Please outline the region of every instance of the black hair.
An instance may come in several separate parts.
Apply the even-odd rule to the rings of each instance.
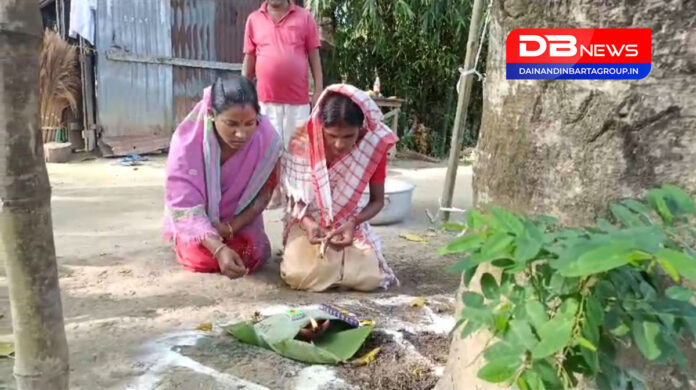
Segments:
[[[211,103],[214,114],[219,114],[225,111],[235,105],[251,105],[259,114],[260,110],[256,89],[254,85],[250,80],[243,76],[235,76],[224,80],[218,77],[211,88]]]
[[[348,97],[340,93],[332,92],[325,97],[320,110],[320,118],[323,126],[327,127],[342,126],[348,126],[361,128],[365,118],[362,109]]]

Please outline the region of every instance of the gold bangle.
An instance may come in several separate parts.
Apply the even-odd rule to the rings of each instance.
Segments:
[[[217,258],[217,256],[221,250],[225,247],[227,246],[225,245],[227,244],[223,243],[214,251],[213,256],[216,260]]]
[[[229,237],[227,238],[232,238],[233,234],[234,236],[234,231],[231,225],[231,223],[227,223],[226,225],[227,225],[229,232]]]

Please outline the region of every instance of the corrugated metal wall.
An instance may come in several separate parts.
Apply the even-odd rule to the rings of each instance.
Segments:
[[[171,11],[169,0],[99,0],[97,11],[97,24],[96,45],[98,53],[97,61],[97,88],[98,122],[102,130],[103,141],[113,143],[128,139],[142,143],[142,137],[169,135],[174,124],[171,101],[172,91],[172,67],[167,65],[113,61],[106,58],[106,52],[110,49],[118,49],[131,54],[171,57]]]
[[[201,90],[211,84],[218,75],[228,75],[234,71],[218,69],[228,64],[241,64],[243,57],[243,34],[247,15],[259,7],[263,0],[98,0],[96,44],[98,53],[97,74],[97,120],[102,131],[100,146],[104,154],[140,153],[165,148],[177,124],[200,98]],[[188,60],[199,60],[185,66],[178,66]],[[200,60],[212,63],[210,68]]]
[[[243,59],[243,46],[244,30],[247,16],[261,5],[261,0],[171,0],[172,16],[172,51],[174,57],[197,60],[232,63],[241,63]],[[184,67],[175,67],[173,72],[174,88],[173,102],[176,121],[182,119],[201,97],[202,90],[213,83],[217,76],[223,77],[233,72],[220,70]]]

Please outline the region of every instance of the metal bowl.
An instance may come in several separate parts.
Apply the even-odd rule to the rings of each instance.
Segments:
[[[412,197],[415,186],[409,183],[402,181],[388,178],[385,182],[385,193],[384,206],[378,214],[369,221],[374,225],[387,225],[397,223],[402,221],[408,217],[410,213],[412,204]],[[366,204],[369,200],[369,187],[363,194],[361,204]]]

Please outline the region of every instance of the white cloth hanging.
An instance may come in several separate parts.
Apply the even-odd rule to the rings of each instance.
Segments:
[[[94,45],[95,25],[95,16],[97,4],[97,0],[72,0],[71,3],[69,21],[69,36],[76,39],[78,35],[81,36],[91,44]]]

